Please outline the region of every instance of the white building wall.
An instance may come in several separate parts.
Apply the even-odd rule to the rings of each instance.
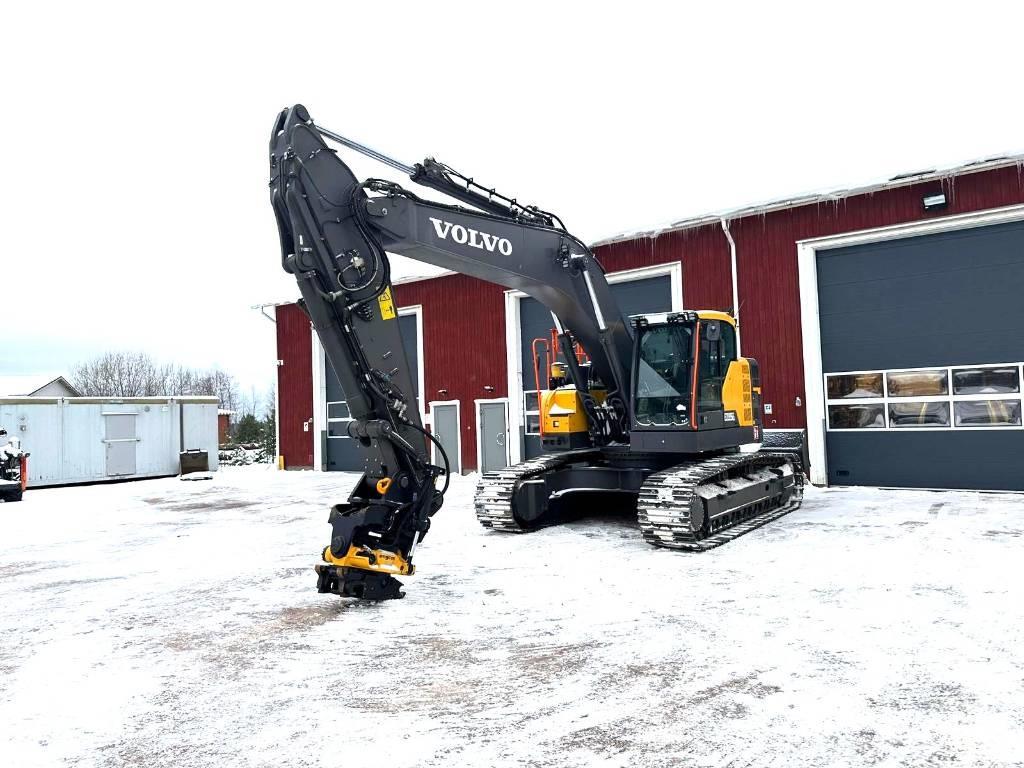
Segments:
[[[218,458],[219,435],[218,430],[218,406],[216,402],[207,404],[193,403],[185,403],[178,407],[184,407],[184,450],[194,449],[205,450],[208,454],[210,471],[215,470],[219,467]],[[177,435],[172,435],[172,442],[175,448],[175,460],[177,460]]]
[[[197,448],[207,452],[211,471],[218,468],[217,398],[185,398],[185,403],[173,398],[147,398],[104,401],[92,398],[0,398],[0,423],[11,435],[21,439],[24,450],[30,453],[28,487],[176,475],[179,470],[179,451]],[[133,414],[135,421],[135,474],[110,477],[107,471],[106,417],[111,414]]]

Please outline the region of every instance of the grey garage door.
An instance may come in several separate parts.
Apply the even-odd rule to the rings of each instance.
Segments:
[[[1005,490],[1024,490],[1024,430],[1021,423],[1021,381],[1024,358],[1024,223],[1010,223],[824,251],[819,254],[817,264],[823,369],[825,373],[827,472],[831,484]]]
[[[322,435],[325,469],[329,471],[363,471],[365,458],[364,452],[359,443],[348,436],[347,428],[350,418],[345,395],[329,362],[325,366],[327,409],[327,428]],[[416,315],[398,315],[406,357],[412,371],[418,371],[421,363],[418,358],[418,337]],[[413,376],[413,384],[417,391],[414,393],[419,403],[418,374]]]
[[[520,428],[524,459],[535,457],[540,454],[539,415],[536,393],[533,348],[534,339],[549,339],[552,328],[551,314],[541,303],[531,298],[522,298],[519,309],[521,337],[522,385],[524,400],[525,427]],[[632,315],[672,311],[671,278],[665,275],[611,284],[610,288],[625,317]],[[543,370],[543,356],[539,374],[541,388],[546,386],[547,376]]]

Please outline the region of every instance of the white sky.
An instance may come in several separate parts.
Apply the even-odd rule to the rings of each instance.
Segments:
[[[23,4],[3,12],[4,39],[0,52],[5,183],[0,191],[0,313],[6,321],[0,348],[0,374],[67,373],[74,363],[111,348],[144,349],[160,359],[233,372],[246,388],[268,386],[274,373],[273,326],[249,307],[298,295],[292,279],[280,270],[276,227],[268,201],[266,148],[273,119],[281,108],[301,101],[318,123],[412,164],[430,154],[504,192],[558,213],[576,235],[589,240],[678,218],[820,188],[831,188],[1024,148],[1020,37],[1024,13],[1020,3],[857,3],[756,4],[583,3],[332,3]],[[387,168],[354,159],[356,174],[387,176]],[[395,274],[423,273],[421,266],[394,265]]]

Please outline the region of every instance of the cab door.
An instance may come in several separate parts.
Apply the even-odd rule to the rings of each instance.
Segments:
[[[717,320],[701,321],[701,329],[699,337],[698,365],[697,404],[697,429],[716,429],[737,424],[726,424],[722,395],[724,385],[730,364],[736,357],[735,330],[731,324]]]

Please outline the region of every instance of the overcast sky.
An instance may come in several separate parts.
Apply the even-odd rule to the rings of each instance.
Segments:
[[[250,307],[298,296],[293,280],[280,270],[276,227],[268,201],[266,151],[272,122],[281,107],[303,102],[318,123],[413,164],[429,154],[501,191],[558,213],[574,233],[588,241],[693,215],[806,191],[874,181],[902,172],[1024,150],[1024,107],[1020,99],[1022,4],[952,3],[674,3],[594,3],[361,3],[189,4],[20,3],[2,12],[2,167],[0,260],[0,374],[67,373],[75,363],[107,349],[146,350],[161,360],[228,370],[246,386],[268,387],[274,373],[273,326]],[[357,175],[388,175],[383,167],[354,159]],[[423,267],[397,264],[395,274],[423,273]]]

